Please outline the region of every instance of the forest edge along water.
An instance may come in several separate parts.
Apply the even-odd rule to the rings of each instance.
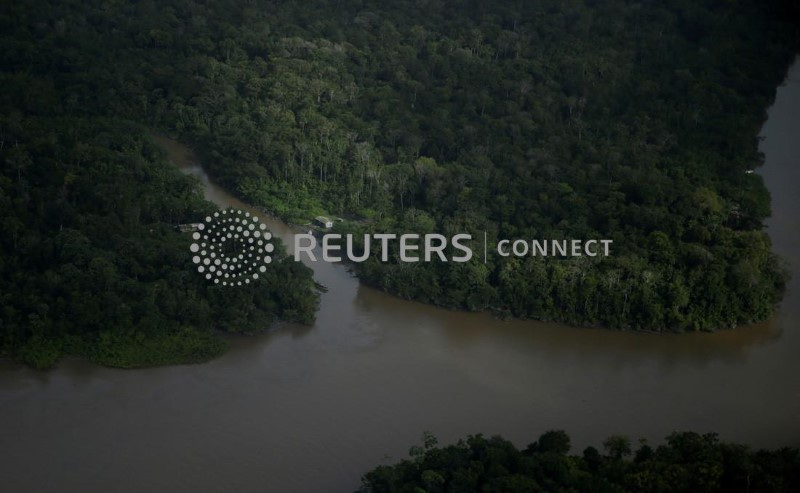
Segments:
[[[800,232],[797,223],[800,143],[795,136],[800,124],[800,64],[794,63],[762,130],[766,166],[760,172],[772,194],[773,215],[767,225],[776,251],[785,258],[794,274],[778,314],[766,323],[713,333],[655,335],[597,329],[583,329],[531,321],[499,321],[484,313],[462,313],[404,301],[362,285],[343,266],[320,262],[313,264],[315,280],[330,289],[322,294],[316,323],[310,327],[285,323],[262,335],[235,339],[225,356],[204,365],[162,367],[131,371],[98,367],[82,361],[66,360],[49,373],[14,367],[0,372],[0,410],[3,414],[2,443],[15,445],[0,448],[5,487],[10,491],[78,490],[153,491],[353,491],[361,474],[380,462],[392,463],[404,457],[426,429],[446,444],[470,433],[501,434],[522,447],[547,429],[564,429],[573,437],[573,450],[600,443],[609,434],[620,433],[657,443],[674,430],[717,431],[723,439],[763,447],[800,446],[800,358],[798,271]],[[202,180],[205,196],[218,205],[250,209],[211,182],[184,145],[161,138],[175,164]],[[293,228],[260,214],[274,234],[287,240]]]

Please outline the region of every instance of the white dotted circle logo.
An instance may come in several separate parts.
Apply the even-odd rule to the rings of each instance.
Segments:
[[[270,242],[272,235],[258,218],[245,211],[231,208],[218,212],[205,218],[205,222],[197,224],[197,229],[192,236],[194,242],[189,246],[193,255],[192,261],[197,265],[197,271],[216,284],[227,286],[240,286],[248,284],[259,278],[259,274],[266,272],[266,265],[272,262],[272,257],[268,254],[274,251],[274,246]]]

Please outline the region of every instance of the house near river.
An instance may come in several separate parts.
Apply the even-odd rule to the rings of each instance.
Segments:
[[[178,231],[183,233],[190,232],[200,231],[202,227],[202,223],[186,223],[184,224],[179,224],[175,227]]]
[[[318,216],[314,218],[314,225],[325,229],[329,229],[333,227],[333,220],[327,217],[323,216]]]

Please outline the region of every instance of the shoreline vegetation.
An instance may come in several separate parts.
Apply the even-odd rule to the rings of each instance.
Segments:
[[[196,188],[166,163],[143,129],[155,128],[193,144],[214,180],[250,202],[291,220],[325,213],[357,220],[337,223],[336,232],[357,234],[366,229],[418,232],[489,231],[493,238],[611,238],[619,254],[601,261],[525,258],[502,262],[430,265],[423,268],[367,262],[354,268],[364,282],[404,298],[450,307],[579,325],[646,330],[712,330],[768,318],[781,297],[786,278],[762,225],[769,212],[769,194],[755,170],[762,162],[756,139],[767,109],[798,45],[797,12],[789,1],[683,2],[632,7],[618,0],[574,4],[545,0],[533,6],[516,2],[427,2],[424,10],[409,2],[360,1],[284,3],[222,1],[204,4],[187,0],[143,1],[110,8],[101,0],[74,3],[39,0],[34,4],[10,2],[0,7],[0,78],[4,88],[0,97],[0,353],[35,367],[52,367],[62,354],[76,354],[106,365],[129,367],[208,360],[225,349],[213,330],[254,332],[277,320],[312,321],[317,301],[309,268],[278,262],[260,290],[218,291],[183,266],[186,242],[171,226],[196,219],[211,208]]]
[[[217,209],[203,198],[200,188],[165,160],[165,154],[140,124],[98,118],[44,117],[21,117],[14,127],[3,127],[4,137],[15,142],[5,163],[19,166],[13,176],[4,175],[0,205],[11,213],[3,225],[17,224],[17,230],[2,239],[2,292],[14,295],[3,297],[2,326],[2,355],[39,369],[53,367],[63,355],[77,356],[107,367],[133,368],[205,362],[221,355],[227,347],[226,333],[245,334],[265,330],[277,321],[312,323],[317,303],[311,271],[303,265],[286,262],[264,273],[257,287],[233,290],[211,285],[195,273],[188,257],[190,237],[175,230],[176,225],[198,219]],[[276,257],[286,256],[282,245],[276,240]]]
[[[438,446],[436,438],[428,433],[423,434],[422,444],[410,448],[410,458],[393,465],[381,465],[364,475],[359,493],[420,492],[475,492],[587,491],[706,492],[791,492],[800,490],[800,449],[789,447],[773,450],[753,450],[745,445],[721,442],[716,434],[700,434],[692,432],[674,432],[660,446],[651,446],[641,439],[636,447],[627,436],[613,435],[603,442],[601,451],[590,445],[579,455],[569,455],[571,447],[569,434],[558,430],[543,433],[537,441],[520,450],[510,442],[498,436],[489,438],[476,434],[449,446]]]

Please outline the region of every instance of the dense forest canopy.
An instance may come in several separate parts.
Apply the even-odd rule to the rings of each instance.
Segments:
[[[0,207],[3,211],[0,241],[0,348],[36,367],[50,366],[64,353],[80,355],[104,364],[124,367],[208,360],[221,352],[225,344],[211,329],[244,332],[265,329],[277,318],[310,322],[316,306],[309,269],[295,262],[280,262],[255,286],[236,290],[208,285],[194,270],[188,258],[190,238],[175,231],[174,225],[195,220],[214,209],[202,196],[198,186],[165,161],[162,150],[138,126],[95,118],[47,117],[13,114],[2,119],[2,173],[0,177]]]
[[[740,1],[435,1],[241,2],[76,0],[4,3],[0,10],[0,100],[2,235],[0,310],[3,349],[17,354],[56,355],[93,339],[93,355],[121,340],[208,335],[213,320],[248,330],[275,316],[310,320],[314,303],[306,288],[310,275],[300,266],[285,265],[271,273],[296,281],[289,290],[242,291],[224,296],[198,282],[179,262],[186,239],[169,231],[169,224],[194,218],[208,208],[191,185],[171,171],[142,128],[149,127],[193,143],[216,179],[248,200],[295,221],[326,212],[353,219],[338,226],[342,231],[487,232],[491,238],[613,238],[614,253],[609,259],[519,259],[421,264],[367,262],[357,268],[362,280],[406,298],[521,317],[650,330],[714,329],[764,319],[780,298],[786,277],[761,227],[769,212],[769,195],[755,169],[762,163],[756,138],[767,108],[799,42],[788,2]]]
[[[541,491],[644,492],[729,492],[772,493],[797,491],[800,486],[800,451],[794,448],[754,451],[743,445],[721,442],[715,434],[700,434],[692,432],[676,432],[668,437],[665,444],[653,447],[642,441],[635,447],[626,436],[614,435],[603,441],[603,453],[591,446],[586,448],[581,455],[568,455],[571,447],[569,435],[562,431],[548,431],[522,451],[501,437],[470,436],[454,445],[438,447],[435,437],[425,433],[422,446],[411,447],[411,458],[391,466],[380,466],[364,475],[361,493],[482,492],[524,493]]]
[[[277,262],[253,287],[233,290],[210,285],[193,270],[189,255],[189,237],[174,230],[177,224],[196,221],[216,208],[204,200],[198,183],[180,174],[142,125],[116,115],[95,98],[81,99],[71,79],[90,79],[109,54],[94,59],[81,46],[91,39],[91,30],[75,33],[71,43],[61,43],[56,35],[30,38],[23,33],[43,26],[5,4],[2,8],[2,90],[0,94],[0,327],[0,354],[13,356],[35,367],[51,367],[63,354],[78,355],[106,365],[129,367],[204,361],[220,354],[226,345],[218,331],[249,332],[265,329],[277,319],[309,323],[314,317],[316,301],[310,269],[295,262]],[[33,54],[51,43],[61,46],[47,55],[59,63],[40,65]],[[42,1],[40,6],[16,5],[27,13],[46,13],[55,6]],[[87,66],[67,68],[65,57],[78,52]]]

